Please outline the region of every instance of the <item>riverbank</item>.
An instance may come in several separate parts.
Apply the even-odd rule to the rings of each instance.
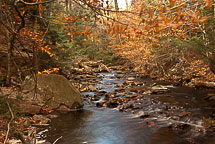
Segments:
[[[200,135],[204,138],[204,135],[209,133],[213,134],[214,121],[213,116],[213,101],[215,93],[214,90],[190,88],[186,87],[178,87],[178,84],[167,82],[163,80],[157,81],[138,73],[131,71],[127,68],[119,66],[108,67],[100,61],[98,62],[85,62],[66,69],[62,69],[61,73],[69,79],[84,96],[85,104],[91,107],[98,108],[110,108],[121,112],[125,112],[133,117],[141,119],[146,127],[156,128],[160,128],[160,126],[171,129],[176,133],[182,133],[189,136],[189,138],[196,139],[194,135]],[[48,126],[52,119],[57,117],[57,115],[50,115],[49,109],[47,106],[41,114],[44,116],[38,116],[34,114],[29,114],[40,119],[35,120],[31,117],[24,118],[23,116],[18,118],[22,120],[16,121],[18,125],[14,125],[11,129],[21,126],[23,129],[17,132],[23,131],[27,135],[29,126]],[[7,122],[5,118],[2,127],[6,128]],[[2,135],[2,142],[5,136],[6,135]],[[6,129],[2,133],[2,134],[6,133]],[[206,112],[202,114],[201,110]],[[21,125],[28,123],[22,127]],[[199,108],[200,110],[194,110]],[[46,120],[46,122],[40,120]]]
[[[170,62],[171,63],[165,63],[161,61],[156,62],[152,62],[150,65],[146,59],[146,63],[142,65],[137,64],[135,65],[134,66],[132,70],[139,74],[143,76],[147,76],[153,80],[164,81],[171,83],[178,86],[192,87],[201,88],[210,88],[214,89],[215,87],[215,75],[211,70],[210,65],[206,63],[202,60],[198,58],[193,56],[194,57],[187,57],[186,59],[180,60],[183,58],[179,58],[179,60]]]

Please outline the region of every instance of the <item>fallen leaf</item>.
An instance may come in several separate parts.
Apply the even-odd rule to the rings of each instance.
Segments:
[[[146,121],[147,124],[153,127],[155,126],[155,123],[151,121]]]
[[[186,112],[182,112],[177,116],[182,117],[187,116],[189,114]]]

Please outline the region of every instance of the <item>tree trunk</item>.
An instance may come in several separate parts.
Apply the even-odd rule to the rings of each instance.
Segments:
[[[65,2],[66,12],[68,12],[68,5],[69,7],[68,3],[69,4],[68,0],[65,0]]]
[[[36,44],[36,42],[33,47],[33,69],[35,74],[37,74],[39,70],[38,59],[37,51],[36,46],[37,48]],[[37,17],[35,17],[34,19],[33,26],[33,30],[35,34],[37,31],[37,26],[36,28],[37,22]]]
[[[72,2],[73,1],[69,0],[69,11],[73,10],[72,9]]]
[[[7,65],[8,65],[7,69],[6,84],[6,85],[10,85],[11,81],[12,64],[12,58],[14,46],[15,40],[18,33],[19,33],[21,29],[25,27],[25,21],[24,17],[27,13],[25,12],[22,16],[16,5],[16,0],[14,3],[14,7],[17,13],[17,14],[21,19],[22,20],[21,23],[16,30],[14,29],[15,32],[12,33],[9,39],[8,44],[8,50]]]
[[[0,0],[0,12],[1,14],[2,6],[2,0]]]
[[[118,11],[119,11],[118,2],[117,0],[114,0],[115,6],[115,10]]]
[[[6,81],[6,85],[10,85],[11,81],[12,66],[12,54],[14,46],[14,43],[16,35],[15,32],[9,40],[8,43],[8,47],[7,62],[7,72]]]
[[[8,53],[7,54],[7,70],[6,81],[6,85],[10,85],[11,79],[12,59],[12,52],[14,45],[14,41],[16,36],[15,32],[10,38],[8,31],[9,30],[5,27],[4,23],[3,26],[5,30],[7,42],[8,47],[7,48]],[[3,24],[3,20],[1,18],[2,14],[1,16],[2,12],[2,1],[0,0],[0,20]]]
[[[211,58],[209,58],[209,67],[211,71],[211,72],[215,73],[215,52],[213,52]]]
[[[52,3],[49,3],[48,8],[46,9],[48,9],[47,13],[47,17],[50,18],[52,14]]]
[[[128,0],[125,0],[126,4],[126,10],[128,10]]]

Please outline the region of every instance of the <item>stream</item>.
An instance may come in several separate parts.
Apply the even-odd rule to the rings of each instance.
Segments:
[[[97,89],[96,91],[88,90],[82,92],[85,99],[85,105],[83,111],[72,112],[68,114],[63,114],[57,118],[53,119],[49,127],[46,128],[42,134],[46,140],[53,143],[57,138],[62,137],[57,143],[64,144],[215,144],[215,117],[214,100],[207,101],[205,98],[209,93],[215,93],[215,90],[203,89],[198,89],[173,86],[169,84],[161,82],[154,82],[150,80],[141,78],[132,73],[122,75],[122,74],[116,71],[113,71],[109,73],[100,73],[96,75],[96,78],[79,78],[80,82],[84,84],[89,83],[93,85]],[[110,104],[103,103],[106,99],[105,95],[111,97],[114,95],[113,100],[129,99],[125,103],[121,104],[114,102]],[[135,78],[131,81],[138,81],[139,84],[133,85],[128,82],[125,84],[126,80],[130,78],[130,77]],[[135,96],[135,100],[131,99]],[[103,105],[109,105],[104,107]]]

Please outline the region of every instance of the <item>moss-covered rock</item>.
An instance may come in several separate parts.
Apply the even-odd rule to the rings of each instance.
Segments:
[[[83,101],[82,95],[80,93],[64,76],[55,74],[39,74],[41,75],[37,75],[37,93],[36,97],[38,104],[48,105],[50,109],[56,109],[56,110],[62,106],[62,105],[68,108],[69,109],[77,109],[82,108],[84,104]],[[34,80],[30,80],[25,84],[24,89],[27,89],[33,93],[35,89],[35,82]]]

